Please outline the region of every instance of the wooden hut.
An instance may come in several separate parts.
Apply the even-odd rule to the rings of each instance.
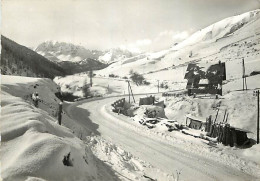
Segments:
[[[206,121],[202,118],[189,115],[186,115],[186,125],[190,128],[199,130],[203,128],[204,126],[205,128]]]
[[[184,78],[188,80],[186,88],[188,90],[188,94],[190,95],[195,94],[217,94],[222,95],[222,80],[226,80],[226,76],[225,63],[220,62],[216,64],[200,64],[192,63],[188,64],[185,76]]]

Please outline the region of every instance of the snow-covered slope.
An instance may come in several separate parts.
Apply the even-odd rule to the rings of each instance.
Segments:
[[[1,179],[9,181],[20,181],[24,180],[29,181],[35,180],[48,181],[82,181],[131,180],[146,180],[143,174],[152,173],[162,180],[173,180],[173,174],[167,174],[119,147],[118,145],[108,142],[99,136],[95,136],[93,131],[67,116],[65,107],[71,105],[68,103],[64,103],[64,111],[62,115],[62,126],[58,125],[56,117],[57,108],[60,101],[54,94],[58,89],[57,85],[49,79],[23,77],[19,76],[9,76],[3,75],[1,85],[1,145],[0,149],[1,157]],[[29,94],[36,91],[39,93],[41,101],[38,108],[33,105]]]
[[[54,78],[54,77],[59,75],[61,76],[65,74],[64,70],[59,66],[42,56],[32,50],[13,41],[2,35],[1,38],[1,43],[2,47],[1,52],[1,73],[5,75],[18,75],[32,77],[43,77]]]
[[[51,180],[49,181],[60,180],[68,181],[77,180],[98,180],[117,179],[111,172],[100,160],[95,157],[89,148],[85,145],[83,141],[74,136],[73,132],[69,129],[57,124],[57,120],[53,117],[52,112],[54,110],[58,100],[55,96],[56,86],[50,79],[44,79],[10,76],[2,76],[1,106],[2,104],[1,113],[1,177],[5,180]],[[40,109],[33,106],[28,96],[34,88],[38,90],[41,98],[45,102],[41,102]]]
[[[224,19],[207,27],[203,29],[198,31],[182,42],[173,48],[175,49],[179,49],[184,47],[193,45],[197,43],[206,42],[214,42],[218,40],[219,39],[238,34],[240,30],[247,26],[259,19],[260,15],[259,10],[255,10],[250,12],[235,16]],[[246,32],[249,33],[255,33],[253,32]],[[254,31],[252,28],[251,31],[253,30]]]
[[[121,49],[119,48],[113,48],[115,49],[111,49],[104,52],[103,55],[99,56],[98,59],[98,60],[107,64],[114,62],[115,62],[128,58],[132,57],[136,54],[129,52],[131,51]]]
[[[148,79],[169,80],[177,82],[183,82],[188,62],[214,63],[219,61],[226,62],[227,74],[228,79],[240,78],[242,74],[241,62],[244,57],[246,68],[246,74],[250,74],[253,70],[260,70],[260,9],[254,11],[248,12],[240,15],[227,18],[198,31],[182,42],[177,45],[163,51],[147,54],[134,58],[126,59],[110,65],[106,68],[96,72],[98,74],[107,76],[112,73],[122,77],[129,75],[130,70],[134,70],[144,75]]]

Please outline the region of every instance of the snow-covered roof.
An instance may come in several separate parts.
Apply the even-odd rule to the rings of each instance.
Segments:
[[[199,84],[208,84],[209,83],[208,79],[200,79]]]
[[[205,64],[199,63],[201,64],[193,63],[188,64],[186,72],[184,79],[191,79],[198,75],[201,79],[206,79],[210,78],[215,77],[218,79],[218,77],[222,77],[223,80],[227,79],[226,78],[225,63],[224,63],[218,62],[220,63],[210,64]]]
[[[204,122],[206,122],[206,119],[202,117],[198,117],[191,115],[187,114],[189,115],[186,115],[186,118],[190,118],[190,119],[199,121]]]

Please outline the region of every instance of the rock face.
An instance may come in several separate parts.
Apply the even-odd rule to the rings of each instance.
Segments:
[[[1,36],[1,43],[2,47],[1,58],[1,70],[2,74],[7,75],[16,75],[32,77],[40,77],[53,78],[56,76],[60,76],[65,75],[65,73],[63,69],[58,65],[54,63],[42,56],[30,49],[24,46],[20,45],[13,41],[3,36]]]
[[[66,74],[73,74],[87,71],[92,70],[98,70],[103,68],[107,65],[96,60],[103,53],[100,51],[92,51],[87,49],[82,46],[78,46],[70,43],[60,42],[47,41],[42,43],[34,50],[38,53],[60,66],[65,70]]]
[[[133,54],[127,50],[123,50],[119,48],[112,49],[104,51],[94,50],[89,50],[82,46],[76,45],[70,43],[62,42],[47,41],[40,44],[35,50],[35,51],[48,59],[64,68],[67,74],[72,74],[87,71],[91,69],[94,70],[98,70],[107,67],[110,63],[134,56]]]
[[[42,43],[35,49],[35,51],[44,56],[50,60],[54,62],[61,62],[65,61],[74,62],[80,62],[85,59],[89,58],[90,59],[97,60],[99,56],[100,56],[104,53],[101,51],[95,51],[97,50],[92,51],[87,49],[82,46],[76,45],[70,43],[60,42],[48,41],[46,41]]]
[[[133,53],[125,49],[125,50],[119,48],[116,48],[112,49],[105,51],[103,55],[101,56],[99,56],[98,60],[101,62],[108,64],[122,60],[135,56],[136,54]]]

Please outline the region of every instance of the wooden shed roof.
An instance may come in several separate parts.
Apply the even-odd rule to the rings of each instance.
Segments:
[[[222,80],[226,80],[226,76],[225,63],[224,63],[218,62],[220,63],[212,64],[204,64],[192,63],[188,64],[186,72],[184,79],[192,79],[197,76],[198,76],[202,79],[209,79],[210,77],[214,77],[214,76],[218,77],[222,77]]]

